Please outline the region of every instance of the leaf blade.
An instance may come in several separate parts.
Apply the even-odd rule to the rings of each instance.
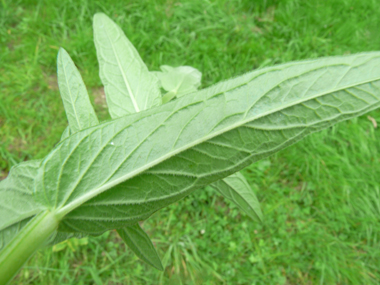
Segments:
[[[13,238],[27,223],[31,218],[44,210],[43,206],[35,202],[33,198],[33,194],[34,178],[37,174],[38,167],[40,166],[41,160],[33,160],[18,164],[12,168],[7,178],[0,182],[0,250],[13,239]]]
[[[164,104],[175,96],[178,98],[187,94],[197,91],[197,90],[201,83],[202,73],[195,68],[188,66],[180,66],[175,68],[168,66],[161,66],[162,72],[152,72],[160,81],[160,85],[169,93],[163,97]],[[170,98],[165,100],[165,97]],[[169,97],[170,94],[174,94]]]
[[[60,142],[61,141],[65,139],[70,136],[71,130],[70,132],[70,127],[68,127],[70,126],[66,127],[61,136]]]
[[[222,195],[233,202],[252,219],[256,221],[263,222],[263,215],[257,198],[255,194],[251,188],[243,175],[239,172],[238,172],[223,179],[209,185],[216,190]]]
[[[161,104],[161,95],[159,91],[158,82],[157,78],[149,72],[138,53],[118,25],[117,25],[103,13],[99,13],[94,15],[94,38],[100,70],[100,76],[104,86],[109,110],[111,117],[115,118],[123,116],[153,107]]]
[[[63,225],[69,229],[71,225],[77,226],[85,220],[93,220],[93,227],[83,229],[96,232],[112,227],[119,227],[145,218],[161,208],[184,197],[192,191],[227,176],[252,163],[292,144],[308,134],[376,108],[380,106],[380,53],[367,53],[357,55],[300,62],[259,70],[184,97],[157,108],[111,121],[73,135],[58,145],[45,161],[41,169],[38,189],[46,189],[37,192],[44,204],[57,208],[60,214],[65,215],[71,212],[65,219]],[[78,159],[84,151],[88,151],[89,141],[92,147],[88,160],[82,159],[78,168]],[[58,205],[42,198],[51,196],[50,192],[58,195]],[[72,177],[66,184],[56,184],[59,177]],[[79,169],[74,174],[70,168]],[[115,211],[108,210],[111,204]]]
[[[118,233],[123,240],[134,253],[143,261],[161,271],[165,270],[163,269],[162,263],[154,246],[148,235],[145,232],[138,223],[125,227],[117,230]]]
[[[70,132],[74,133],[89,127],[98,125],[99,122],[89,99],[86,88],[81,76],[74,63],[66,51],[62,48],[60,48],[58,55],[57,69],[58,83],[62,99],[65,109],[70,129],[66,129],[62,137],[67,136]]]

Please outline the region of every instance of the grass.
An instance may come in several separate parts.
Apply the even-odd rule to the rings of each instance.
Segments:
[[[157,213],[143,224],[156,245],[165,265],[165,271],[161,273],[139,261],[113,232],[79,242],[71,240],[59,248],[42,250],[28,262],[12,284],[330,284],[380,284],[380,234],[380,131],[367,116],[380,123],[380,110],[310,136],[293,146],[244,170],[245,175],[261,201],[265,220],[262,224],[255,223],[210,188],[203,189]],[[0,176],[5,177],[11,166],[21,161],[43,157],[58,141],[67,124],[56,81],[56,56],[58,47],[63,46],[70,54],[80,70],[100,119],[109,119],[104,101],[93,42],[91,20],[93,13],[103,11],[118,22],[139,51],[150,70],[157,70],[161,64],[194,66],[203,72],[203,87],[262,66],[307,58],[379,50],[380,2],[376,0],[338,0],[320,1],[304,0],[226,1],[187,0],[177,1],[152,0],[130,1],[19,1],[1,0],[0,6]]]

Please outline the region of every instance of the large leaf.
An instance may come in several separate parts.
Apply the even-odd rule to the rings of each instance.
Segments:
[[[159,209],[184,197],[192,191],[232,174],[244,167],[292,144],[309,134],[341,121],[357,116],[380,106],[380,53],[374,52],[355,55],[297,62],[259,70],[178,99],[156,108],[116,119],[76,133],[57,145],[44,161],[36,179],[36,197],[38,201],[54,211],[60,218],[66,215],[58,230],[96,233],[134,223],[147,217]]]
[[[155,248],[148,235],[141,228],[138,223],[133,224],[135,225],[127,226],[117,231],[120,236],[123,240],[136,255],[141,259],[150,265],[158,269],[159,270],[163,271],[163,267],[161,261]]]
[[[251,188],[243,175],[239,171],[221,180],[215,182],[210,185],[226,198],[232,201],[243,211],[252,219],[261,222],[263,219],[262,212],[257,198],[255,194]]]
[[[98,125],[99,123],[88,96],[87,91],[80,74],[67,52],[61,47],[58,54],[58,64],[57,62],[58,70],[57,72],[59,88],[69,123],[71,133],[74,133],[78,131],[89,127]]]
[[[37,174],[37,170],[42,160],[33,160],[21,163],[12,168],[7,178],[0,182],[0,250],[19,232],[32,217],[44,210],[43,206],[35,202],[33,198],[34,178]]]
[[[94,16],[94,38],[100,69],[100,76],[105,88],[105,92],[108,106],[111,117],[115,118],[144,110],[161,104],[161,95],[159,91],[157,78],[149,72],[136,50],[118,26],[104,14],[99,13]]]

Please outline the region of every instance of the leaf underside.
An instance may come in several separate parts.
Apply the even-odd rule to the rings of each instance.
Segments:
[[[177,95],[178,99],[163,106],[157,77],[148,70],[135,49],[118,26],[104,14],[96,14],[94,18],[94,36],[100,67],[100,76],[103,83],[112,120],[100,124],[92,107],[82,78],[66,51],[60,48],[58,59],[58,81],[69,124],[60,141],[45,159],[24,162],[12,168],[8,177],[0,183],[0,251],[35,215],[51,210],[61,221],[57,233],[49,242],[54,243],[74,236],[81,237],[87,234],[97,235],[116,228],[123,239],[139,257],[154,267],[163,270],[161,262],[149,238],[137,222],[145,219],[158,210],[184,197],[194,190],[209,185],[234,202],[252,219],[262,221],[262,214],[256,197],[242,174],[237,171],[294,143],[311,133],[380,107],[380,52],[376,52],[295,62],[258,70],[187,95],[182,95],[196,90],[200,83],[201,74],[188,69],[183,74],[192,73],[188,82],[181,76],[176,80],[183,85],[161,85],[174,90],[167,100]],[[163,73],[173,72],[173,68],[162,66]]]
[[[262,212],[257,198],[255,194],[248,183],[243,175],[239,172],[238,172],[223,179],[209,185],[218,191],[218,192],[226,198],[232,201],[244,212],[252,219],[259,222],[262,222],[263,218]]]
[[[65,139],[70,136],[71,133],[69,125],[68,127],[66,127],[61,136],[60,142],[61,141]]]
[[[380,52],[292,63],[256,71],[218,84],[157,108],[102,124],[79,132],[61,142],[43,163],[43,168],[38,170],[41,161],[24,162],[12,168],[8,177],[0,183],[0,250],[24,226],[31,217],[47,208],[65,211],[68,204],[73,211],[62,220],[55,242],[79,234],[100,234],[106,230],[135,224],[139,220],[144,219],[159,209],[182,198],[192,191],[226,176],[251,163],[296,142],[304,136],[340,121],[360,115],[379,106],[379,62]],[[33,180],[39,170],[39,184],[46,184],[47,188],[37,188],[37,196],[33,197]],[[58,177],[47,175],[47,181],[41,180],[41,176],[50,167]],[[19,211],[8,211],[9,201],[17,203]],[[80,153],[86,153],[95,146],[88,160]],[[206,124],[205,116],[214,120],[214,125]],[[239,101],[247,102],[245,112]],[[86,189],[85,182],[92,179],[92,184]],[[57,187],[57,178],[66,182]],[[56,157],[62,153],[62,165]],[[218,120],[214,117],[220,115],[220,110],[224,110]],[[275,100],[276,104],[270,104],[270,100]],[[131,126],[132,122],[137,122],[137,126]],[[74,180],[62,178],[72,176]],[[83,183],[77,183],[83,178]]]
[[[230,176],[210,184],[215,189],[223,196],[233,202],[250,217],[254,220],[262,221],[262,215],[259,203],[256,196],[247,182],[243,175],[238,172]],[[169,92],[163,97],[163,103],[165,103],[176,97],[178,98],[185,95],[196,91],[201,83],[201,72],[194,68],[189,66],[182,66],[175,68],[164,65],[160,67],[163,72],[154,72],[158,79],[162,88]]]
[[[162,88],[168,92],[173,92],[175,96],[180,97],[193,92],[197,91],[198,87],[200,86],[201,82],[202,73],[198,70],[192,67],[188,66],[171,67],[165,65],[161,67],[162,72],[153,72],[158,79]]]
[[[86,89],[81,76],[74,63],[66,51],[61,47],[58,54],[57,73],[59,88],[69,123],[71,133],[76,133],[76,132],[89,127],[98,125],[99,122],[94,110],[91,105]],[[63,138],[70,134],[65,132]]]
[[[150,108],[161,104],[161,96],[158,85],[158,80],[154,75],[150,73],[136,50],[124,34],[121,28],[116,25],[112,20],[102,13],[99,13],[94,16],[94,40],[96,48],[100,71],[100,77],[104,86],[109,111],[112,118],[116,118]]]
[[[230,175],[256,161],[295,143],[306,135],[377,108],[380,103],[380,52],[369,53],[291,63],[255,71],[178,99],[165,105],[110,121],[74,134],[56,146],[44,161],[36,181],[36,198],[40,203],[62,215],[66,215],[59,227],[61,231],[82,231],[92,234],[98,234],[108,229],[119,228],[146,218],[159,209],[184,197],[194,190]]]
[[[127,226],[121,229],[117,230],[118,233],[123,240],[134,253],[141,259],[159,270],[163,271],[163,267],[161,261],[155,248],[148,235],[141,228],[137,222],[135,225]]]
[[[43,206],[36,203],[32,196],[33,194],[34,179],[37,175],[37,171],[42,160],[31,160],[17,165],[12,168],[7,178],[0,182],[0,250],[22,229],[31,218],[43,210]]]

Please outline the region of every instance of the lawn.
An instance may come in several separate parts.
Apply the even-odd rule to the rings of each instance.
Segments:
[[[165,271],[161,272],[139,261],[114,232],[79,240],[70,240],[54,247],[41,250],[28,263],[11,284],[300,284],[380,284],[380,109],[310,136],[293,146],[247,168],[243,172],[260,200],[265,218],[261,224],[252,221],[236,207],[210,188],[200,189],[186,198],[156,213],[142,225],[152,238],[164,263]],[[92,31],[92,15],[97,12],[104,12],[119,24],[140,53],[150,70],[158,70],[160,65],[191,65],[203,73],[202,87],[262,67],[295,60],[376,50],[380,50],[380,2],[376,0],[334,0],[324,1],[302,0],[211,0],[69,1],[31,1],[1,0],[0,5],[0,179],[5,178],[10,168],[21,161],[44,157],[58,141],[67,123],[56,79],[56,58],[59,46],[67,50],[80,70],[99,118],[104,121],[109,119],[99,76]]]

